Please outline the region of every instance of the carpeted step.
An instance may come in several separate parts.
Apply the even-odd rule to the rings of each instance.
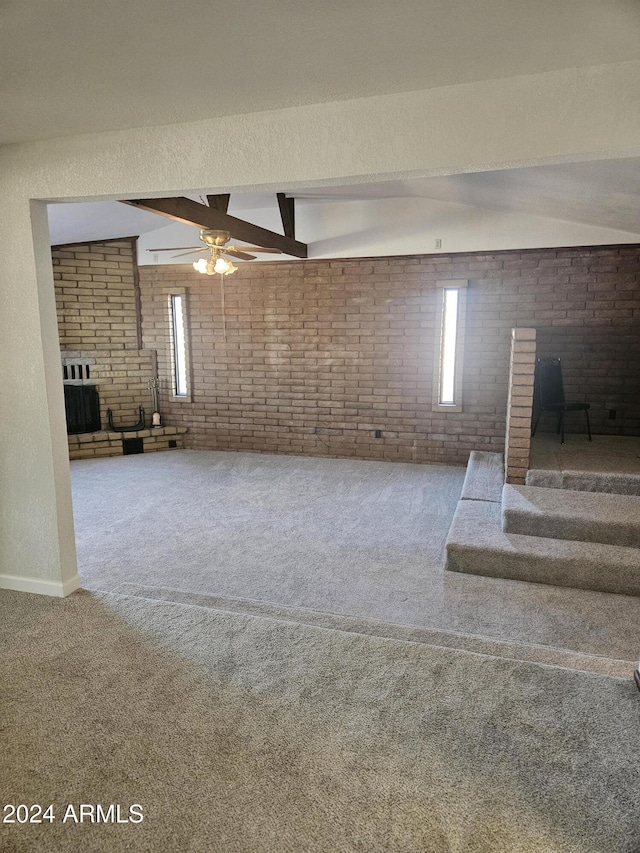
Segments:
[[[471,451],[460,499],[499,502],[501,498],[502,486],[504,482],[504,459],[502,454],[483,451]]]
[[[578,542],[508,533],[502,530],[500,504],[478,501],[459,501],[446,544],[448,570],[473,574],[632,595],[640,595],[640,549],[594,543]]]
[[[502,493],[502,528],[505,532],[530,536],[598,543],[640,548],[640,497],[615,494],[594,493],[527,486],[504,485]]]
[[[629,473],[587,471],[530,469],[526,477],[526,485],[536,487],[626,495],[631,496],[640,496],[640,474]]]
[[[152,600],[272,619],[339,631],[471,652],[506,659],[524,661],[626,679],[632,676],[636,662],[530,643],[512,642],[489,637],[382,622],[373,619],[322,612],[306,608],[286,606],[265,602],[208,595],[189,591],[130,583],[122,583],[111,593]]]

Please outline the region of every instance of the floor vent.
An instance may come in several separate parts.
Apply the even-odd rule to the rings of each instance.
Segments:
[[[144,453],[143,439],[141,438],[130,438],[126,439],[122,439],[123,455],[129,455]]]

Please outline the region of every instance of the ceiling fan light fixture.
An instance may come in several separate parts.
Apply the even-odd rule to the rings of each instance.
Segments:
[[[230,261],[224,258],[219,252],[219,247],[210,247],[211,252],[209,258],[201,258],[197,261],[193,262],[193,267],[197,272],[211,276],[215,274],[228,275],[236,271],[237,267]]]

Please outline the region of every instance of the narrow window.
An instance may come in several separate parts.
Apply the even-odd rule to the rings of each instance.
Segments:
[[[445,288],[443,296],[442,339],[441,350],[439,405],[455,405],[456,344],[457,338],[458,312],[458,304],[459,290],[455,288]]]
[[[451,411],[462,411],[462,366],[464,339],[464,325],[467,281],[452,281],[444,283],[439,287],[437,330],[434,377],[434,405],[437,409]]]
[[[187,372],[186,349],[183,296],[174,294],[170,296],[171,304],[173,366],[173,392],[175,397],[187,397]]]

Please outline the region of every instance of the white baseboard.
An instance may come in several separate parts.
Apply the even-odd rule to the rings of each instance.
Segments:
[[[65,597],[80,587],[81,583],[79,576],[76,574],[71,578],[63,582],[34,578],[5,575],[0,574],[0,588],[55,597]]]

